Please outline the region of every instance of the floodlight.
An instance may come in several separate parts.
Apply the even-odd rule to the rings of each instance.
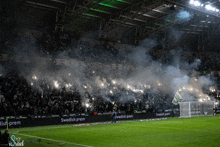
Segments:
[[[213,7],[209,5],[207,5],[204,7],[208,10],[216,11],[216,8]]]
[[[195,6],[200,6],[202,4],[200,2],[196,1],[193,3]]]
[[[211,10],[213,8],[209,5],[207,5],[204,7],[208,10]]]
[[[194,0],[190,0],[190,4],[194,4]]]

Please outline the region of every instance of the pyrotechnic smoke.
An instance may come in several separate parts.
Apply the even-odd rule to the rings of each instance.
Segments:
[[[194,16],[194,14],[187,11],[182,10],[176,15],[177,19],[176,20],[183,22],[191,20]]]
[[[4,71],[4,70],[1,64],[0,65],[0,77],[3,77],[4,73],[3,75]]]
[[[181,70],[179,65],[183,62],[178,55],[177,51],[174,55],[174,64],[166,65],[152,59],[149,52],[152,47],[157,46],[157,43],[152,39],[145,39],[141,45],[135,48],[135,50],[115,56],[108,51],[103,47],[95,47],[91,50],[87,50],[88,46],[84,45],[84,46],[77,44],[72,48],[77,57],[78,58],[71,58],[67,52],[63,52],[55,56],[47,55],[40,55],[36,50],[32,41],[29,46],[28,43],[23,41],[28,44],[22,48],[24,49],[19,51],[19,54],[22,55],[24,60],[28,60],[30,66],[18,66],[19,75],[25,78],[32,87],[43,93],[44,89],[41,85],[43,80],[47,87],[53,88],[59,90],[64,87],[70,91],[76,91],[80,93],[83,103],[88,108],[87,102],[86,91],[93,97],[96,96],[100,96],[107,101],[111,102],[116,101],[124,102],[131,101],[135,101],[138,99],[142,99],[146,91],[156,95],[160,92],[160,95],[170,95],[170,102],[177,91],[184,87],[189,90],[184,92],[178,92],[184,100],[197,100],[200,95],[204,96],[205,95],[201,89],[209,87],[214,83],[207,77],[199,77],[196,82],[193,77],[189,77],[187,72]],[[107,67],[97,68],[92,68],[91,64],[91,59],[95,60],[104,64],[112,65],[118,57],[123,57],[127,62],[123,66],[121,71],[112,69]],[[39,61],[42,56],[45,58],[53,58],[68,59],[71,66],[67,67],[63,66],[55,66],[53,62]],[[191,64],[186,64],[187,69],[192,69],[196,67],[195,65],[200,64],[200,59]],[[195,91],[189,88],[198,89],[194,93],[194,96],[190,95]],[[130,67],[128,66],[134,67],[134,70],[124,67]]]

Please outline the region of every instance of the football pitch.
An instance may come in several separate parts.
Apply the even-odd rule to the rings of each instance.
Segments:
[[[44,126],[38,127],[9,129],[10,135],[14,135],[21,138],[21,140],[27,141],[41,139],[41,142],[37,142],[27,143],[23,146],[30,147],[97,147],[164,147],[220,147],[220,118],[211,116],[199,116],[201,117],[185,118],[170,118],[166,120],[148,121],[122,121],[121,123],[96,125],[84,126],[72,127],[73,124],[69,125]]]

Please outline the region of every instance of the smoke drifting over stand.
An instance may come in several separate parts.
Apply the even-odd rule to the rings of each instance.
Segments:
[[[30,62],[27,66],[18,66],[19,75],[25,78],[31,87],[43,93],[48,88],[53,88],[59,90],[64,87],[67,90],[80,93],[83,102],[85,103],[86,99],[86,93],[89,93],[93,97],[101,96],[106,101],[112,102],[112,97],[114,97],[114,101],[118,101],[123,103],[129,101],[137,101],[137,99],[142,99],[144,94],[147,92],[158,94],[159,93],[170,95],[170,102],[179,90],[180,97],[186,101],[195,100],[203,96],[208,96],[203,93],[203,88],[209,88],[213,83],[207,76],[199,77],[196,82],[194,77],[189,77],[187,73],[182,71],[178,66],[181,60],[177,54],[173,54],[174,61],[174,65],[166,65],[153,60],[149,52],[151,48],[157,45],[153,39],[146,39],[137,47],[131,53],[123,54],[124,58],[135,67],[132,72],[124,68],[123,71],[116,71],[105,67],[98,69],[91,69],[89,61],[85,60],[82,64],[78,64],[82,61],[70,57],[67,52],[63,52],[55,56],[55,57],[69,60],[71,66],[67,67],[54,65],[53,62],[48,63],[40,60],[42,56],[37,53],[34,49],[28,47],[28,53],[25,48],[23,51],[18,53]],[[186,69],[193,69],[194,65],[197,64],[199,60],[197,60],[193,63],[187,65]],[[86,56],[82,52],[80,56]],[[98,57],[101,59],[107,57]]]
[[[66,51],[55,55],[41,54],[36,49],[37,47],[34,41],[35,39],[29,34],[25,34],[21,41],[22,49],[18,52],[8,53],[11,54],[18,54],[22,56],[23,60],[27,60],[28,64],[24,66],[17,65],[18,72],[21,77],[25,78],[31,87],[39,91],[43,94],[45,90],[50,88],[60,90],[64,88],[69,91],[80,93],[83,103],[85,103],[87,98],[86,93],[89,93],[93,98],[101,97],[106,101],[111,101],[109,102],[118,101],[124,103],[128,101],[136,101],[142,99],[144,94],[149,93],[159,95],[169,95],[169,101],[172,101],[174,96],[174,102],[177,97],[182,100],[188,101],[204,99],[208,100],[212,99],[202,92],[215,84],[209,77],[204,76],[200,77],[196,76],[191,76],[184,70],[195,70],[197,66],[202,62],[198,59],[190,64],[180,59],[179,52],[174,50],[170,53],[173,57],[173,63],[168,65],[160,62],[153,59],[149,52],[154,47],[158,45],[155,39],[150,38],[146,39],[132,51],[114,54],[105,48],[100,46],[91,48],[90,46],[86,45],[82,46],[76,43],[71,49],[77,56],[76,58],[72,58]],[[115,61],[118,57],[123,58],[126,62],[125,66],[134,66],[133,71],[129,68],[123,68],[123,70],[115,70],[106,66],[99,67],[94,69],[90,66],[93,58],[97,59],[101,63],[107,63],[108,65],[115,64]],[[193,16],[189,13],[185,11],[180,11],[176,16],[177,21],[186,22],[190,20]],[[70,61],[70,66],[55,65],[53,60],[49,59],[64,59]],[[170,34],[174,34],[175,42],[179,41],[181,37],[181,33],[176,36],[174,29]],[[41,57],[47,58],[50,62],[43,61]],[[184,63],[184,67],[180,69],[180,63]],[[0,72],[2,68],[0,65]],[[29,41],[25,40],[28,38]]]

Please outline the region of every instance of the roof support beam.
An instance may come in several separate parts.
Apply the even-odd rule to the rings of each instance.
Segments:
[[[116,0],[116,1],[128,4],[133,4],[129,2],[124,0]]]
[[[153,16],[146,13],[143,14],[139,12],[140,13],[136,12],[137,11],[131,11],[132,13],[136,13],[137,14],[138,13],[140,15],[147,16],[145,17],[157,18]]]
[[[126,24],[134,26],[138,26],[137,25],[132,23],[126,22],[124,23]],[[122,23],[121,21],[113,19],[110,20],[112,21]]]
[[[134,20],[143,22],[147,22],[145,21],[140,19],[134,18]],[[119,16],[126,18],[127,18],[132,20],[133,19],[127,16],[121,15]]]
[[[139,5],[141,4],[143,5],[139,7],[143,8],[139,11],[131,15],[129,15],[128,14],[129,18],[125,18],[122,22],[122,24],[130,20],[133,21],[135,20],[133,19],[137,19],[141,16],[144,16],[143,15],[144,14],[152,10],[152,7],[154,7],[154,8],[162,4],[163,2],[160,0],[155,0],[155,3],[157,3],[148,7],[144,7],[144,5],[146,1],[147,0],[143,0],[145,1],[142,1],[138,3],[133,5],[130,11],[131,14],[133,10],[132,10],[135,5]],[[106,30],[109,31],[114,27],[114,28],[117,26],[114,26],[110,27]],[[120,25],[116,27],[121,27]],[[120,19],[120,14],[119,17],[118,19]],[[142,14],[142,15],[139,15],[141,14]]]
[[[68,3],[58,0],[50,0],[52,1],[60,3],[66,4]]]
[[[51,8],[55,9],[59,9],[56,7],[52,6],[39,3],[32,2],[30,1],[26,1],[27,3],[40,6]]]

